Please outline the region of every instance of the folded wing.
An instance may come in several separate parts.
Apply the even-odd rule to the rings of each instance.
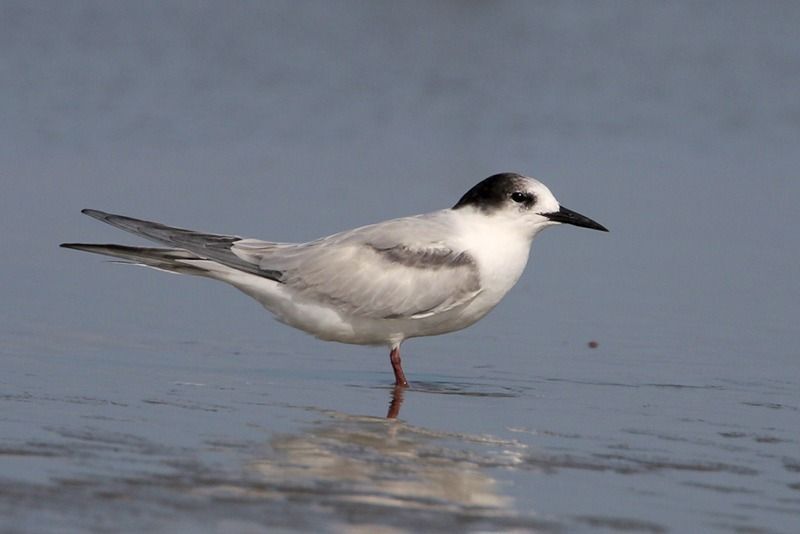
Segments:
[[[327,303],[349,314],[378,319],[428,317],[468,303],[480,292],[480,279],[476,263],[470,255],[447,244],[448,227],[446,218],[431,214],[387,221],[345,232],[305,244],[291,245],[267,243],[254,240],[243,240],[234,244],[232,251],[246,260],[257,263],[263,269],[273,269],[284,273],[280,281],[294,290],[298,298]]]
[[[448,244],[447,218],[435,214],[391,220],[345,232],[305,244],[274,243],[228,235],[203,233],[94,210],[82,210],[86,214],[124,230],[170,246],[170,250],[101,245],[69,244],[68,247],[124,258],[158,268],[166,265],[166,261],[191,264],[193,259],[209,259],[226,266],[275,281],[290,289],[295,299],[327,304],[347,314],[378,319],[411,319],[427,317],[467,304],[480,293],[480,280],[477,265],[469,254]],[[184,274],[200,274],[187,267]]]

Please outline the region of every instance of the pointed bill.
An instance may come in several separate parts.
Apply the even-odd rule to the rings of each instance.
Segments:
[[[608,232],[608,229],[595,221],[587,217],[569,209],[561,206],[558,212],[547,213],[543,215],[552,221],[567,224]]]

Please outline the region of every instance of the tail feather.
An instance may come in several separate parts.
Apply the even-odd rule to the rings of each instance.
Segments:
[[[160,223],[113,214],[91,209],[83,209],[82,213],[123,230],[171,247],[176,247],[193,253],[193,257],[208,259],[238,270],[243,271],[277,281],[281,280],[283,273],[275,270],[263,269],[256,263],[244,260],[235,254],[231,249],[234,243],[243,240],[238,236],[204,233],[181,228],[167,226]],[[143,250],[162,250],[160,249],[139,249]]]
[[[109,244],[61,243],[61,247],[70,249],[84,251],[119,258],[125,263],[140,265],[175,273],[202,276],[206,276],[210,273],[199,265],[209,261],[183,249],[151,248],[137,247]]]

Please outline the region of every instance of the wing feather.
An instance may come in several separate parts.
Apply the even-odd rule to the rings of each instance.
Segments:
[[[351,315],[373,318],[422,318],[440,313],[470,302],[480,291],[480,280],[477,265],[468,253],[445,244],[449,235],[448,219],[438,213],[392,220],[360,228],[302,245],[267,243],[254,240],[243,240],[234,244],[232,251],[243,259],[258,264],[261,269],[283,272],[281,282],[295,291],[297,298],[325,302]]]

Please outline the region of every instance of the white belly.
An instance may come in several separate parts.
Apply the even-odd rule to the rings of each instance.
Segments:
[[[519,279],[527,263],[529,247],[520,247],[516,254],[509,254],[508,248],[502,253],[504,261],[495,261],[496,256],[489,254],[484,258],[478,259],[482,290],[473,300],[464,305],[426,317],[402,319],[377,319],[347,315],[335,308],[320,304],[298,302],[288,294],[278,295],[288,290],[276,285],[276,298],[265,299],[263,295],[255,297],[282,322],[311,334],[321,339],[346,343],[372,345],[397,344],[408,338],[443,334],[465,328],[477,322],[496,306]]]

